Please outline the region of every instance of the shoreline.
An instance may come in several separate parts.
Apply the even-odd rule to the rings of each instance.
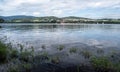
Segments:
[[[8,72],[12,72],[14,70],[21,70],[16,72],[20,72],[53,72],[112,72],[116,71],[115,72],[119,70],[119,66],[118,69],[112,68],[110,67],[113,66],[117,67],[116,63],[120,65],[119,61],[120,61],[119,55],[120,57],[119,51],[120,49],[118,48],[110,47],[112,48],[98,48],[94,46],[90,46],[85,44],[79,43],[73,43],[75,44],[70,44],[56,45],[52,45],[50,51],[44,46],[41,47],[42,51],[34,52],[34,48],[32,46],[32,53],[29,49],[26,51],[24,51],[24,49],[22,45],[18,44],[19,45],[17,48],[21,47],[22,49],[23,50],[19,49],[21,50],[18,49],[18,52],[21,51],[18,54],[18,58],[17,55],[16,57],[17,53],[13,54],[14,55],[13,59],[9,60],[5,65],[4,64],[3,62],[2,66],[0,64],[0,72],[2,67],[3,69],[5,68],[7,64]],[[25,54],[22,58],[21,53],[25,53]],[[94,66],[94,64],[97,64],[97,66]],[[7,71],[2,71],[5,72]],[[14,50],[13,48],[12,50]],[[17,69],[16,67],[17,65]],[[97,71],[96,69],[97,67]],[[38,54],[35,54],[36,53]]]
[[[82,24],[99,24],[97,25],[102,24],[120,24],[120,22],[116,23],[96,23],[98,22],[92,23],[88,23],[85,22],[81,23],[51,23],[54,24],[79,24],[77,25]],[[49,22],[48,23],[46,22],[47,23],[41,22],[2,22],[4,23],[0,23],[1,24],[6,23],[10,24],[11,23],[19,23],[17,24],[22,23],[20,24],[29,23],[39,23],[48,24]]]

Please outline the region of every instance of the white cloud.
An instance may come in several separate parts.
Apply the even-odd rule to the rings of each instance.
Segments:
[[[40,12],[33,12],[33,16],[39,16],[40,14]]]
[[[53,10],[53,13],[56,15],[61,15],[62,14],[62,10]]]
[[[2,14],[0,11],[0,15],[13,15],[18,13],[21,14],[36,15],[34,16],[41,15],[53,15],[57,16],[70,14],[74,14],[75,12],[79,12],[86,9],[91,9],[95,10],[93,9],[106,8],[120,8],[120,0],[11,0],[13,1],[9,0],[5,0],[2,2],[0,2],[0,10],[2,10]]]
[[[23,15],[26,15],[28,13],[26,12],[22,12]]]

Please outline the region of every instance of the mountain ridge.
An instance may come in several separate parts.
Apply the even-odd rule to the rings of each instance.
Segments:
[[[71,16],[63,17],[49,16],[38,17],[34,16],[19,15],[14,15],[16,16],[0,16],[0,18],[4,20],[4,22],[11,23],[119,23],[120,25],[120,19],[105,18],[101,19],[95,19],[89,18],[85,17],[87,18],[83,17]]]

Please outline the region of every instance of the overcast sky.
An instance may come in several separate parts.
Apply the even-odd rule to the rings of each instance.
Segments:
[[[3,16],[19,15],[23,15],[40,16],[59,16],[57,17],[72,16],[84,17],[95,18],[106,18],[110,17],[111,18],[120,18],[120,0],[0,0],[0,15]]]

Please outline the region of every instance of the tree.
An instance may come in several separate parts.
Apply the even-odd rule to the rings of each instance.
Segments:
[[[0,18],[0,23],[3,23],[4,21],[4,19]]]

